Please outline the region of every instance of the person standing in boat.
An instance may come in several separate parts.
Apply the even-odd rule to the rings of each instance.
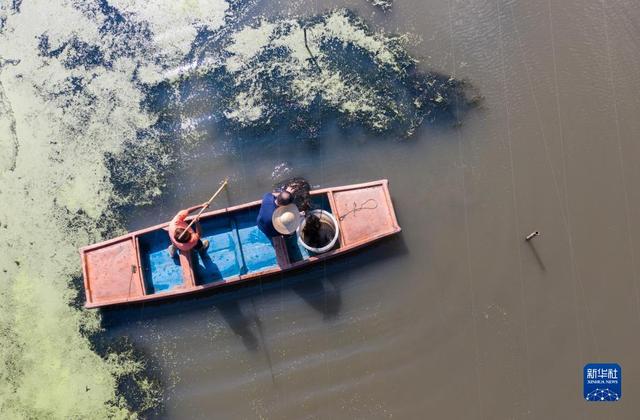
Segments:
[[[209,247],[209,240],[200,240],[201,230],[200,225],[197,221],[194,225],[197,229],[188,228],[188,224],[185,220],[191,212],[198,210],[209,205],[205,203],[187,209],[181,210],[171,221],[168,228],[169,236],[172,243],[168,249],[169,255],[173,258],[178,250],[185,252],[195,249],[202,253]]]
[[[263,197],[260,209],[257,218],[257,225],[262,232],[270,239],[281,235],[290,235],[296,230],[300,222],[300,213],[296,204],[292,203],[292,192],[288,187],[279,193],[273,192],[266,193]]]

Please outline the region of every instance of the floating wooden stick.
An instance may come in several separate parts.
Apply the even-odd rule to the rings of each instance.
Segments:
[[[308,45],[307,32],[307,28],[303,26],[304,41],[305,47],[308,52],[313,63],[320,72],[322,72],[321,68],[317,62],[316,58],[313,54]]]
[[[540,235],[540,232],[538,231],[534,231],[525,237],[525,240],[528,241],[532,240],[534,238],[539,235]]]

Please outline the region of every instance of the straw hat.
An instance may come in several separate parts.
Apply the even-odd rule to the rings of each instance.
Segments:
[[[289,235],[296,231],[301,221],[300,213],[297,206],[293,203],[286,205],[277,207],[272,216],[272,222],[276,231],[283,235]]]

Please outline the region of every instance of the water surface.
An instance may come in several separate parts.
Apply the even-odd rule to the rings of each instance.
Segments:
[[[283,163],[296,175],[307,176],[314,185],[325,187],[388,177],[403,234],[357,254],[296,275],[281,276],[269,282],[194,300],[107,314],[108,327],[113,335],[126,334],[155,357],[169,385],[165,415],[204,418],[216,413],[222,418],[424,418],[430,416],[441,418],[633,418],[637,408],[632,397],[604,407],[585,404],[581,398],[581,368],[587,361],[617,361],[624,367],[626,396],[636,389],[638,339],[634,338],[639,319],[636,234],[640,197],[635,192],[638,129],[634,116],[640,111],[636,26],[638,8],[630,2],[552,2],[541,4],[518,2],[408,2],[397,2],[390,13],[380,14],[362,2],[348,5],[382,26],[422,37],[412,51],[427,67],[471,81],[486,99],[480,109],[467,114],[461,126],[422,126],[409,141],[329,128],[318,142],[297,142],[284,135],[224,149],[213,139],[175,180],[163,202],[138,214],[130,223],[133,228],[165,220],[185,202],[200,202],[218,179],[229,174],[233,180],[224,206],[255,199],[274,182],[272,172]],[[535,229],[543,233],[529,245],[522,238]]]
[[[47,59],[4,64],[1,81],[5,90],[2,113],[9,103],[17,122],[15,159],[2,160],[6,190],[21,194],[30,187],[53,220],[84,222],[61,259],[50,257],[68,230],[53,230],[41,258],[52,262],[40,271],[24,257],[16,268],[13,248],[3,266],[20,280],[12,293],[44,301],[24,284],[59,284],[46,297],[64,295],[65,278],[77,270],[74,247],[102,237],[93,223],[122,216],[128,230],[164,222],[183,207],[206,200],[223,177],[230,176],[228,192],[215,206],[234,205],[254,200],[285,176],[306,176],[314,186],[336,186],[387,177],[402,233],[350,256],[300,272],[230,290],[172,302],[101,311],[107,338],[126,337],[143,356],[163,390],[160,406],[146,414],[163,418],[636,418],[640,371],[638,330],[640,307],[638,268],[640,195],[634,186],[640,175],[636,162],[640,156],[640,59],[637,55],[639,7],[632,1],[396,1],[387,12],[364,0],[306,1],[240,2],[199,13],[167,5],[147,10],[127,1],[113,2],[115,10],[131,12],[143,26],[122,30],[128,48],[116,49],[107,35],[93,35],[98,19],[76,29],[109,52],[101,60],[75,45]],[[210,74],[196,69],[215,68],[224,41],[248,26],[291,19],[309,22],[335,8],[347,8],[373,29],[411,35],[405,47],[422,74],[432,72],[468,82],[484,99],[478,107],[448,118],[422,122],[409,137],[404,129],[376,130],[366,116],[345,121],[344,100],[307,109],[316,130],[291,130],[291,114],[280,115],[278,130],[268,131],[269,123],[248,131],[234,115],[221,112]],[[595,405],[582,401],[581,368],[589,362],[618,362],[624,371],[623,399],[615,404]],[[97,407],[117,394],[113,383],[104,382],[118,369],[100,367],[93,382],[105,384],[98,398],[85,391],[86,406]],[[34,306],[48,316],[50,306],[27,305],[14,297],[11,308],[22,308],[17,336],[34,351],[39,339],[23,334]],[[43,145],[51,132],[62,146],[51,145],[38,157],[52,185],[38,187],[37,165],[23,151],[31,145]],[[73,360],[83,361],[72,369],[83,380],[94,361],[89,344],[79,339]],[[41,19],[49,40],[42,51],[51,55],[72,34]],[[36,380],[15,381],[22,401],[38,401],[47,414],[50,401],[35,400]],[[39,82],[38,103],[20,100],[24,80]],[[127,22],[102,3],[93,14],[111,13],[106,32]],[[5,34],[3,60],[15,58],[19,51]],[[92,88],[86,97],[75,93],[71,75]],[[28,47],[44,31],[32,29],[18,36]],[[38,8],[23,4],[20,13],[38,17]],[[393,92],[401,103],[413,93],[400,89]],[[18,227],[30,225],[3,207]],[[86,22],[72,12],[64,8],[67,21]],[[52,354],[64,355],[63,344],[54,341]],[[59,322],[71,336],[77,322]],[[542,233],[529,244],[523,238],[536,229]],[[33,123],[34,109],[41,114],[42,127]],[[48,106],[68,110],[62,118]],[[73,413],[72,406],[58,412],[60,417]],[[354,63],[341,62],[346,74]],[[254,81],[242,72],[241,83]],[[106,154],[111,165],[100,166]],[[24,277],[25,263],[33,277]],[[167,37],[174,25],[182,29]]]

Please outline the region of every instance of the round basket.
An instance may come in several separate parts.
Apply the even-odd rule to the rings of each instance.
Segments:
[[[304,218],[297,229],[298,239],[299,244],[309,251],[316,254],[324,253],[332,249],[335,245],[339,236],[339,226],[335,217],[330,213],[324,210],[317,210],[313,210],[309,213],[316,215],[320,219],[321,223],[329,224],[334,231],[335,232],[330,242],[326,245],[320,248],[313,247],[306,244],[302,238],[302,234],[306,221]]]

